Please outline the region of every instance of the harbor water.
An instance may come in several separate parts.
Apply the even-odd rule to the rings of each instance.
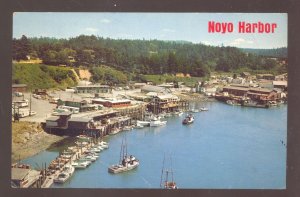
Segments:
[[[147,127],[119,133],[103,139],[109,143],[109,149],[102,151],[98,159],[85,169],[76,170],[72,177],[63,184],[53,184],[52,188],[160,188],[161,174],[163,164],[174,172],[174,180],[179,188],[212,189],[286,189],[286,170],[287,104],[267,109],[261,108],[251,108],[229,105],[217,102],[210,102],[206,103],[194,103],[195,108],[207,107],[210,111],[194,113],[195,123],[188,125],[182,125],[182,121],[185,115],[166,118],[167,124],[163,126],[154,128]],[[140,165],[134,170],[119,174],[108,174],[108,166],[119,162],[120,151],[123,135],[126,135],[128,147],[128,154],[132,154],[140,161]],[[21,161],[39,169],[44,163],[48,164],[58,156],[59,152],[74,144],[75,139],[69,138],[32,157]],[[164,163],[164,154],[166,159]]]

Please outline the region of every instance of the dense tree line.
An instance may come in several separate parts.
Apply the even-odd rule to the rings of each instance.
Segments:
[[[273,69],[278,66],[276,61],[267,59],[254,54],[247,54],[236,48],[232,47],[220,47],[208,46],[201,44],[195,44],[187,42],[177,41],[139,40],[117,40],[93,36],[82,35],[77,37],[68,39],[44,38],[27,38],[23,35],[22,38],[13,40],[13,59],[18,60],[25,59],[27,55],[41,58],[45,64],[52,65],[60,65],[60,64],[77,67],[82,66],[93,68],[101,65],[105,65],[124,72],[134,74],[158,74],[167,73],[174,74],[179,72],[183,73],[187,73],[193,76],[202,77],[208,75],[212,71],[232,71],[242,68],[247,68],[255,70],[264,69],[264,70]]]
[[[287,48],[285,47],[280,47],[282,48],[268,49],[258,49],[244,48],[240,50],[247,53],[257,54],[256,55],[268,57],[286,58],[287,58]]]

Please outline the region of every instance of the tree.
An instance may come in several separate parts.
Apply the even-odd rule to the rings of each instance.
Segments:
[[[167,72],[170,73],[176,73],[178,70],[178,62],[174,53],[173,52],[169,52],[167,64]]]
[[[13,43],[12,47],[13,53],[13,59],[18,60],[27,60],[27,55],[29,55],[31,53],[32,49],[30,41],[29,41],[25,35],[23,35],[20,40],[14,39],[13,38]]]

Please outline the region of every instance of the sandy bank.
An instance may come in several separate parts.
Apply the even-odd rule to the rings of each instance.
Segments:
[[[24,159],[34,155],[48,148],[52,143],[57,142],[65,138],[65,137],[48,134],[48,133],[44,132],[39,123],[23,122],[15,122],[17,123],[12,123],[12,153],[11,158],[13,163],[17,162],[20,159]]]

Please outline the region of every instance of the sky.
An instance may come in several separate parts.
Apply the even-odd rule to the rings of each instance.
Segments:
[[[125,13],[101,12],[97,13],[69,12],[17,12],[13,14],[13,38],[19,38],[23,35],[30,37],[44,37],[67,38],[76,37],[80,35],[94,35],[106,38],[118,39],[173,40],[173,41],[180,40],[189,41],[195,43],[201,43],[214,46],[232,46],[242,48],[272,48],[287,47],[287,23],[288,17],[286,13]],[[249,23],[255,23],[259,22],[266,23],[276,23],[277,27],[274,33],[238,33],[238,23],[243,21]],[[208,33],[208,21],[213,21],[217,23],[232,23],[234,28],[233,33]]]

